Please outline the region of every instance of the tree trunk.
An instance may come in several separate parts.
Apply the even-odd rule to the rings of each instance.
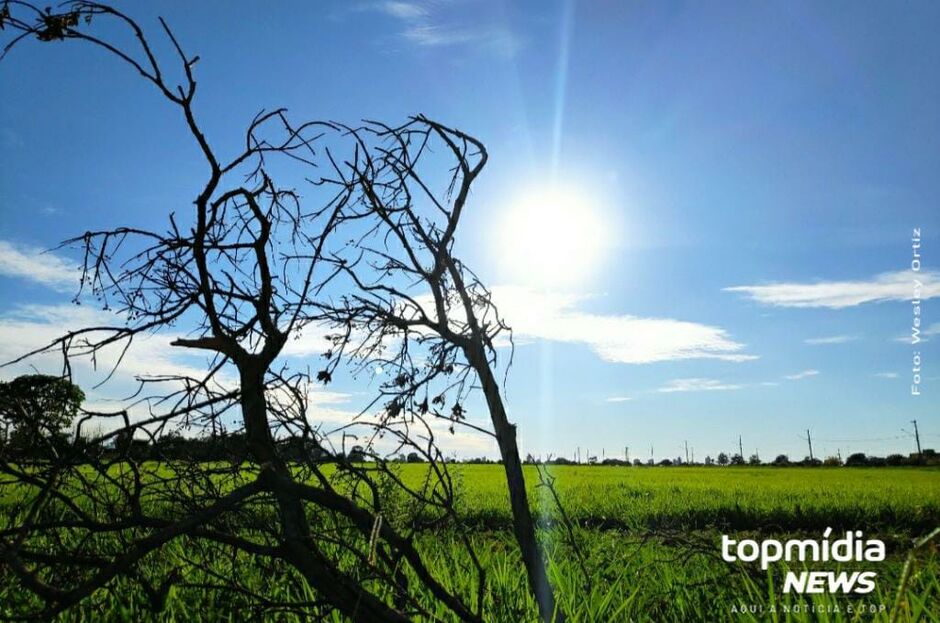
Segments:
[[[340,570],[317,549],[310,536],[309,526],[300,498],[285,488],[277,485],[274,478],[273,492],[277,501],[283,541],[281,547],[285,559],[301,572],[309,584],[323,596],[325,600],[355,623],[407,623],[409,619],[377,598]],[[294,481],[289,468],[279,456],[267,420],[263,380],[265,366],[253,359],[239,365],[241,388],[241,404],[249,450],[263,470],[272,470],[281,480]]]
[[[547,623],[565,623],[564,612],[556,608],[555,597],[548,579],[541,548],[537,540],[534,522],[528,502],[523,470],[516,441],[516,427],[508,421],[498,384],[492,372],[482,346],[472,345],[465,348],[465,354],[470,364],[478,374],[494,427],[508,485],[515,537],[520,547],[527,573],[529,586],[536,598],[541,619]]]

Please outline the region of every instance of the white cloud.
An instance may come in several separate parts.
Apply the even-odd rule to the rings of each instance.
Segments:
[[[742,361],[756,359],[755,355],[743,354],[744,345],[731,339],[725,330],[718,327],[680,320],[660,318],[644,318],[626,315],[606,315],[583,312],[576,308],[581,298],[569,295],[539,292],[525,288],[504,286],[493,288],[493,299],[501,313],[513,329],[515,337],[585,344],[607,362],[639,364],[666,361],[708,358],[730,361]]]
[[[349,393],[333,391],[322,389],[317,386],[313,386],[314,390],[308,393],[307,397],[310,404],[316,406],[342,404],[348,403],[353,396]]]
[[[80,276],[79,267],[74,263],[36,247],[15,244],[5,240],[0,240],[0,275],[29,280],[60,291],[77,290]]]
[[[392,431],[408,432],[412,440],[426,449],[430,434],[436,446],[445,456],[455,455],[465,457],[491,455],[499,450],[494,438],[480,431],[445,418],[426,417],[424,427],[419,420],[397,419],[385,422],[384,427]],[[415,451],[413,447],[398,448],[398,436],[387,432],[382,435],[376,435],[380,413],[362,413],[333,409],[312,409],[308,418],[313,425],[323,424],[320,431],[336,450],[342,447],[344,433],[346,437],[346,446],[371,444],[373,451],[385,455]],[[490,430],[490,421],[473,420],[468,423],[482,430]]]
[[[135,337],[133,343],[122,358],[123,344],[110,345],[97,353],[95,363],[86,357],[75,357],[72,361],[77,380],[83,387],[90,387],[105,379],[120,360],[119,372],[109,384],[126,388],[128,383],[138,376],[204,375],[207,369],[198,364],[204,357],[170,344],[175,337],[167,334],[142,334]],[[92,307],[63,304],[59,305],[22,305],[0,317],[0,363],[6,363],[34,350],[45,347],[68,332],[88,327],[122,326],[122,321],[118,316]],[[54,352],[38,356],[2,370],[5,376],[24,372],[34,367],[43,371],[58,373],[61,369],[61,353]]]
[[[176,335],[157,333],[137,336],[122,359],[121,345],[109,346],[98,353],[96,366],[86,356],[72,359],[73,380],[87,393],[86,409],[115,413],[129,403],[126,398],[135,392],[138,386],[136,378],[185,375],[201,379],[209,370],[207,356],[171,344]],[[121,318],[91,306],[61,305],[26,305],[15,308],[0,317],[0,364],[11,361],[27,353],[46,346],[69,331],[92,326],[121,326]],[[328,390],[318,385],[311,385],[307,395],[310,421],[335,426],[352,422],[356,411],[342,409],[354,398],[351,394]],[[55,352],[37,356],[11,366],[0,368],[0,380],[31,372],[58,374],[62,371],[61,353]],[[233,371],[224,370],[215,377],[219,387],[234,387],[237,381]],[[146,405],[139,405],[129,410],[132,422],[148,417]],[[118,420],[102,419],[95,423],[107,431],[118,425]],[[108,382],[99,388],[94,387],[109,375],[120,358],[120,365]],[[173,382],[160,388],[159,393],[171,391],[181,386]]]
[[[377,8],[391,16],[399,19],[408,20],[419,19],[428,15],[428,10],[419,4],[413,2],[391,1],[378,3]]]
[[[605,399],[606,402],[612,403],[616,403],[625,402],[633,400],[633,398],[628,396],[613,396]]]
[[[113,317],[91,307],[66,304],[59,305],[23,305],[15,308],[0,317],[0,362],[6,362],[49,344],[69,331],[85,327],[106,325],[114,321]]]
[[[786,375],[784,378],[788,380],[799,380],[815,376],[820,374],[818,370],[812,369],[808,369],[791,375]]]
[[[811,345],[829,345],[846,343],[858,339],[855,336],[839,335],[837,336],[832,336],[815,338],[811,338],[804,340],[805,343]]]
[[[940,323],[934,323],[926,327],[921,328],[919,334],[917,334],[917,343],[924,342],[929,342],[934,337],[940,335]],[[895,341],[911,344],[915,343],[913,329],[910,334],[901,336],[895,339]]]
[[[401,39],[420,47],[454,47],[463,46],[469,49],[484,51],[501,56],[512,57],[523,45],[518,35],[502,23],[494,20],[481,20],[482,12],[456,4],[435,4],[413,1],[384,1],[364,5],[360,8],[381,12],[401,22],[403,28],[398,34]]]
[[[921,301],[940,296],[940,274],[933,272],[898,271],[880,274],[866,281],[834,281],[811,283],[775,283],[764,285],[734,286],[723,290],[742,293],[758,303],[783,307],[820,308],[838,309],[874,302],[913,300],[915,293],[915,280],[921,284],[919,295]]]
[[[703,378],[685,378],[681,379],[673,379],[655,391],[662,393],[686,392],[709,391],[724,391],[741,389],[744,385],[727,383],[715,379]]]
[[[465,45],[472,46],[505,56],[511,56],[516,53],[521,46],[521,42],[512,31],[498,26],[489,26],[478,28],[468,28],[452,27],[429,24],[420,24],[407,27],[401,34],[403,38],[410,42],[423,47],[439,47]]]
[[[327,326],[319,324],[308,324],[300,330],[293,333],[286,342],[281,352],[283,356],[294,357],[303,357],[320,356],[331,347],[326,337],[336,332],[330,330]]]
[[[882,372],[872,375],[877,378],[888,379],[894,379],[899,377],[898,373],[894,372]]]

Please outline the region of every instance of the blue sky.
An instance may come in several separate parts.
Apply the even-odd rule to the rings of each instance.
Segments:
[[[495,289],[520,341],[507,389],[511,416],[519,423],[524,451],[571,455],[577,446],[594,454],[647,456],[678,457],[687,439],[698,457],[732,449],[742,434],[746,453],[805,455],[800,433],[812,428],[817,455],[913,450],[909,420],[919,420],[924,446],[940,446],[940,318],[930,312],[940,293],[940,76],[940,7],[934,3],[735,3],[507,2],[442,1],[280,4],[271,9],[248,3],[150,3],[126,8],[157,37],[157,14],[166,18],[189,53],[199,55],[197,113],[216,150],[233,153],[245,126],[259,109],[286,106],[299,118],[399,120],[421,112],[484,140],[492,158],[477,187],[458,243],[460,252]],[[175,111],[134,74],[98,51],[67,43],[17,48],[0,66],[0,353],[4,356],[93,316],[91,309],[69,307],[71,254],[36,254],[87,229],[124,225],[161,228],[169,210],[186,210],[205,171]],[[600,228],[590,261],[571,279],[546,280],[544,272],[573,250],[547,244],[536,265],[508,266],[506,246],[531,244],[533,233],[505,223],[523,205],[547,201],[542,190],[551,183],[565,187]],[[320,405],[335,415],[354,408],[363,390],[350,384],[326,391]],[[923,282],[923,342],[910,344],[914,276]],[[910,274],[912,229],[921,228],[923,258],[919,275]],[[165,348],[138,364],[138,370],[183,362]],[[461,454],[496,454],[480,441],[461,437],[452,446]],[[921,397],[910,396],[914,350],[922,354]]]

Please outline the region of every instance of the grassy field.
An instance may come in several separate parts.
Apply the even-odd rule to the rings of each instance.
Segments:
[[[909,468],[854,469],[844,468],[657,468],[551,467],[557,490],[575,527],[573,544],[561,527],[549,491],[540,485],[534,468],[526,468],[530,497],[541,524],[551,578],[572,621],[888,621],[902,567],[912,539],[940,525],[940,470]],[[819,539],[824,528],[864,530],[866,537],[882,538],[888,545],[888,561],[859,567],[879,572],[875,592],[846,599],[824,594],[798,597],[780,591],[785,567],[778,563],[765,572],[755,563],[725,563],[720,557],[719,539],[722,532],[742,539],[797,535]],[[511,537],[508,505],[501,467],[492,465],[465,465],[452,468],[459,485],[459,507],[488,574],[487,620],[503,623],[535,621],[535,608],[527,592],[515,543]],[[940,621],[940,558],[933,548],[918,555],[897,619],[901,621]],[[456,535],[445,531],[420,536],[421,552],[437,575],[462,594],[472,596],[476,581]],[[237,597],[206,594],[192,589],[172,589],[159,620],[176,621],[244,620]],[[71,612],[67,620],[126,621],[154,618],[147,611],[144,597],[117,584]],[[245,586],[266,587],[273,597],[310,598],[309,589],[287,573],[279,580],[278,570],[257,568],[248,560],[214,562],[213,571],[223,574],[239,573]],[[179,541],[147,563],[163,570],[182,565],[200,553],[191,543]],[[422,465],[401,465],[403,478],[417,482],[425,469]],[[580,570],[577,552],[583,557],[591,577],[586,579]],[[825,570],[855,569],[849,564],[827,563]],[[0,585],[0,613],[6,596],[7,582]]]
[[[890,531],[897,530],[924,532],[937,526],[940,507],[940,470],[901,468],[786,468],[752,467],[706,468],[702,467],[662,468],[556,466],[549,468],[570,517],[585,526],[608,528],[696,528],[821,530],[827,527]],[[488,465],[461,465],[454,469],[463,488],[462,511],[468,520],[508,527],[509,509],[500,468]],[[539,480],[534,467],[529,466],[526,474],[532,507],[553,517],[553,504],[538,484]],[[422,474],[421,466],[404,466],[405,473],[416,479]]]

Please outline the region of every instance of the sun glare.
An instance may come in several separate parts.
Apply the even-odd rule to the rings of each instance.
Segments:
[[[575,284],[588,279],[597,268],[610,239],[610,223],[605,222],[599,207],[588,195],[571,188],[551,187],[524,193],[508,206],[496,240],[499,246],[496,251],[507,276],[516,282],[543,287]]]

